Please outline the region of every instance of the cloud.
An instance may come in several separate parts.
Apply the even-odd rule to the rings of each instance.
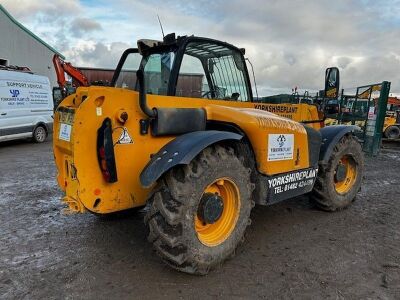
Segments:
[[[84,40],[80,40],[77,45],[69,50],[65,53],[69,60],[73,61],[76,66],[85,67],[115,68],[122,54],[130,45],[126,43],[120,42],[114,42],[110,44],[105,44],[101,42],[90,41]]]
[[[102,29],[102,26],[97,21],[87,18],[83,18],[79,17],[74,19],[71,23],[71,25],[70,29],[73,36],[78,38],[82,37],[82,35],[90,32],[97,31]]]
[[[391,2],[375,1],[370,7],[362,0],[345,1],[341,0],[333,2],[329,0],[313,1],[295,1],[284,0],[267,2],[256,0],[241,1],[233,0],[227,5],[225,1],[214,1],[209,5],[203,1],[191,1],[183,5],[181,1],[168,0],[163,2],[168,9],[157,9],[162,4],[155,0],[145,2],[128,0],[119,0],[120,5],[124,7],[126,14],[132,15],[138,25],[144,33],[149,32],[151,38],[159,35],[156,24],[151,25],[159,13],[166,32],[174,31],[180,34],[192,34],[220,39],[245,48],[247,55],[253,63],[259,87],[267,93],[282,90],[290,91],[293,86],[315,91],[323,88],[324,72],[326,67],[338,65],[341,70],[343,87],[350,87],[380,81],[389,78],[393,82],[392,89],[400,90],[400,76],[392,66],[397,67],[397,62],[393,60],[395,56],[399,56],[400,43],[396,37],[400,32],[400,18],[394,13],[384,9],[377,9],[383,5],[397,7]],[[385,69],[373,71],[372,66],[387,65],[388,61],[393,63]],[[389,12],[392,19],[388,21]]]
[[[4,4],[16,17],[21,18],[33,31],[67,55],[67,59],[78,65],[102,67],[111,67],[115,64],[124,47],[132,47],[139,38],[161,39],[161,34],[157,18],[157,13],[162,21],[165,33],[175,32],[179,35],[192,34],[219,39],[246,48],[246,55],[253,63],[259,89],[264,94],[271,94],[280,91],[290,91],[293,86],[312,91],[316,91],[323,88],[324,74],[325,67],[339,66],[341,73],[341,84],[346,88],[386,80],[392,81],[392,91],[400,91],[400,75],[398,71],[400,66],[400,0],[336,0],[305,1],[275,0],[268,1],[254,0],[241,1],[237,0],[226,1],[218,0],[211,1],[201,0],[194,1],[160,0],[141,1],[137,0],[92,1],[62,0],[52,2],[20,0],[3,0]]]
[[[33,17],[37,17],[39,15],[44,15],[51,16],[57,18],[61,16],[74,14],[82,12],[82,7],[78,0],[66,0],[48,1],[26,0],[2,0],[1,4],[6,7],[6,8],[13,16],[22,21],[27,21],[32,20]]]
[[[343,56],[337,58],[337,66],[340,68],[345,69],[352,61],[353,60],[349,57]]]

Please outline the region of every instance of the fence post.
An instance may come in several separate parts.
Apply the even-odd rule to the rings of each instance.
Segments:
[[[379,152],[381,145],[382,138],[382,134],[387,107],[388,98],[390,89],[390,85],[391,83],[387,81],[382,82],[381,90],[374,116],[371,118],[368,116],[366,123],[366,127],[364,139],[363,150],[369,155],[376,156]]]

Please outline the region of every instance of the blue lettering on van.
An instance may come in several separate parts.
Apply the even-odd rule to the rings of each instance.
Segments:
[[[20,91],[15,89],[14,90],[10,90],[10,92],[13,98],[14,97],[18,97],[18,96],[20,93]]]

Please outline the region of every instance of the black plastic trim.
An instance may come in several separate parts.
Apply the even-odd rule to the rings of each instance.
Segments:
[[[156,113],[156,118],[152,120],[152,125],[151,127],[153,136],[178,135],[195,131],[204,131],[206,127],[206,113],[204,109],[200,108],[157,108],[159,109],[154,109]]]
[[[195,157],[205,148],[215,143],[225,140],[242,140],[242,135],[230,132],[211,130],[213,131],[198,131],[185,134],[178,137],[167,144],[163,147],[154,155],[152,157],[150,161],[143,170],[140,175],[140,181],[143,187],[150,187],[155,182],[167,171],[177,165],[184,164],[189,164],[192,160]]]
[[[349,125],[336,125],[334,126],[328,126],[321,129],[320,131],[322,138],[322,143],[319,158],[320,162],[324,163],[328,162],[331,155],[335,146],[345,134],[355,134],[353,133],[360,130],[359,126]]]
[[[322,142],[322,138],[321,133],[313,128],[308,126],[304,126],[305,129],[307,133],[308,145],[309,159],[309,163],[310,167],[317,166],[319,159],[320,151]]]

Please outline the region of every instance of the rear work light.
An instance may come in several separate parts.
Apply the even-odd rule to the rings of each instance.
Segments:
[[[117,181],[117,176],[116,165],[115,161],[114,148],[112,136],[112,127],[110,118],[106,118],[103,122],[101,127],[97,130],[97,155],[100,169],[104,178],[106,182],[113,183]]]

